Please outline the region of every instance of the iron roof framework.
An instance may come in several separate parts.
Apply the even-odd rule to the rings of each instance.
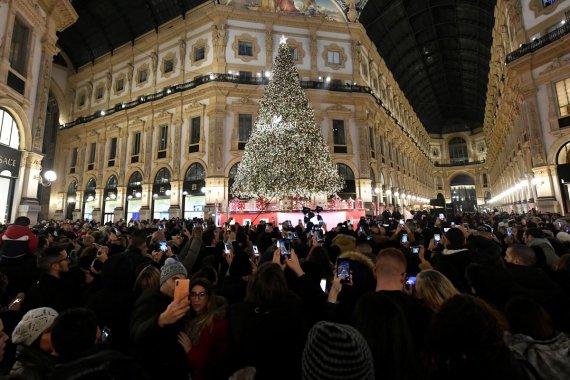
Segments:
[[[494,8],[497,0],[375,0],[365,2],[359,19],[418,116],[429,133],[450,132],[443,129],[445,125],[454,120],[461,120],[472,128],[482,125],[485,107],[494,18]]]
[[[72,4],[79,15],[78,21],[58,35],[58,44],[70,59],[75,69],[93,61],[97,58],[110,52],[112,54],[115,49],[129,42],[134,43],[135,39],[152,30],[158,31],[159,26],[179,16],[185,17],[185,12],[209,0],[72,0]]]

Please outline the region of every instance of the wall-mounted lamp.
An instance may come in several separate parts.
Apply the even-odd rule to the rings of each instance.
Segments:
[[[43,176],[39,174],[33,177],[42,185],[42,186],[47,187],[51,186],[54,181],[58,178],[56,174],[53,170],[49,170],[45,172],[44,171]],[[40,171],[41,173],[41,168]]]

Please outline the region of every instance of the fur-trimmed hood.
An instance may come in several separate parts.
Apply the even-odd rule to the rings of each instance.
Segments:
[[[335,245],[339,247],[342,253],[349,251],[354,251],[356,248],[356,239],[354,236],[343,234],[338,234],[332,241],[332,245]]]
[[[358,262],[362,264],[368,268],[374,273],[375,265],[370,258],[369,258],[365,255],[359,252],[355,251],[349,251],[341,254],[338,258],[341,259],[347,259]]]

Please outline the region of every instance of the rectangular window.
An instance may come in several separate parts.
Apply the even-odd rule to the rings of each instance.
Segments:
[[[375,158],[375,152],[374,133],[374,129],[371,127],[369,127],[369,139],[371,155],[372,158]]]
[[[174,67],[173,66],[174,63],[172,59],[168,59],[170,60],[166,60],[164,64],[164,73],[168,73],[173,71]]]
[[[157,158],[165,158],[166,156],[167,148],[168,144],[168,127],[169,126],[165,125],[160,127],[160,133],[159,140],[158,153]]]
[[[246,56],[253,57],[253,44],[252,42],[244,41],[239,41],[238,46],[238,55],[242,56]]]
[[[91,143],[90,148],[88,166],[88,170],[93,170],[94,168],[95,159],[96,155],[96,143]]]
[[[334,153],[347,153],[346,141],[345,130],[344,120],[333,120],[333,142],[334,146],[333,149]]]
[[[570,115],[570,77],[560,81],[555,84],[560,116],[563,117]]]
[[[190,140],[189,153],[199,152],[199,149],[200,137],[201,119],[200,117],[195,117],[191,119],[190,132]]]
[[[253,116],[250,114],[239,114],[238,127],[238,150],[244,150],[247,142],[251,134],[253,123]]]
[[[103,98],[104,87],[103,89],[103,87],[99,87],[98,89],[97,87],[96,95],[96,99],[99,100]]]
[[[340,53],[336,51],[329,51],[328,54],[328,62],[329,64],[340,65]]]
[[[205,59],[205,46],[202,46],[194,48],[194,61],[199,61]]]
[[[71,159],[70,170],[70,174],[74,174],[76,172],[76,168],[78,156],[78,148],[73,148]]]
[[[117,138],[115,137],[116,138],[112,138],[110,142],[110,146],[108,160],[108,167],[111,167],[115,165],[115,161],[117,150]]]
[[[141,132],[135,132],[133,135],[132,151],[131,158],[131,163],[134,163],[139,162],[139,158],[141,143]]]
[[[147,71],[145,70],[141,70],[139,73],[139,75],[138,82],[141,83],[145,82],[147,79]]]
[[[290,47],[289,50],[291,56],[293,61],[297,61],[299,59],[298,50],[298,49],[294,47]]]
[[[123,90],[124,88],[124,80],[123,78],[116,80],[116,92],[119,92]]]
[[[252,72],[248,71],[239,71],[239,81],[248,82],[250,82],[252,78]]]
[[[27,73],[26,73],[29,50],[30,28],[23,23],[18,17],[15,17],[9,56],[9,60],[11,68],[21,75],[25,77]]]

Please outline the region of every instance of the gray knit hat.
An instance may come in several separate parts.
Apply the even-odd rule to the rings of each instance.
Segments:
[[[21,344],[29,346],[45,332],[50,327],[51,327],[58,314],[54,309],[47,307],[42,307],[40,308],[32,309],[25,314],[12,333],[12,342],[15,344]]]
[[[359,332],[351,326],[322,321],[314,326],[309,332],[302,358],[302,379],[307,380],[332,380],[336,379],[349,380],[374,380],[374,369],[372,355],[368,344]]]
[[[161,269],[160,280],[160,285],[161,285],[170,278],[176,275],[184,275],[186,278],[188,274],[186,269],[182,263],[173,258],[168,258],[165,263]]]

